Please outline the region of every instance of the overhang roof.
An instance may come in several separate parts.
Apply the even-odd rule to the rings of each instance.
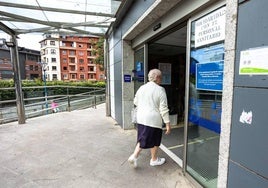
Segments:
[[[54,1],[46,0],[0,0],[0,30],[1,30],[8,34],[15,35],[33,33],[43,33],[41,34],[58,33],[64,35],[83,35],[104,36],[110,26],[115,20],[115,15],[120,5],[122,0],[52,0]]]

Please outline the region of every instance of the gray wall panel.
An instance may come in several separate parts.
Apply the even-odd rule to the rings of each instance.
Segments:
[[[230,155],[231,160],[235,161],[240,164],[268,178],[268,170],[267,166],[268,162],[268,147],[267,145],[268,141],[267,132],[268,134],[267,118],[267,114],[268,102],[267,98],[268,94],[268,89],[244,88],[235,88],[234,93],[233,111],[232,120],[231,136]],[[252,113],[252,123],[250,124],[240,122],[240,118],[243,111],[247,113],[251,111]]]
[[[122,37],[122,35],[121,28],[117,29],[114,33],[114,45],[117,45],[120,41],[121,43]]]
[[[116,62],[114,65],[114,75],[115,79],[114,84],[115,91],[114,95],[115,99],[115,118],[118,123],[122,126],[122,75],[121,62]]]
[[[121,40],[119,40],[115,43],[114,50],[114,87],[114,91],[115,109],[115,118],[117,122],[121,125],[122,125],[122,44]]]
[[[230,147],[230,154],[228,179],[229,179],[228,187],[268,187],[268,170],[267,166],[268,162],[268,149],[267,145],[268,141],[267,132],[268,132],[267,119],[267,114],[268,102],[267,98],[268,94],[268,75],[239,75],[240,52],[246,50],[267,46],[268,46],[268,40],[267,36],[268,30],[268,14],[267,10],[268,5],[268,1],[260,0],[240,1],[241,3],[238,8],[238,24],[236,46],[236,53],[235,72],[232,120]],[[246,122],[252,118],[252,122]],[[244,113],[245,118],[242,118]]]
[[[235,86],[264,87],[268,87],[268,76],[266,75],[263,76],[259,75],[252,76],[246,75],[239,75],[239,70],[240,52],[247,49],[265,46],[268,46],[268,36],[267,38],[268,30],[268,15],[267,13],[268,1],[264,0],[253,0],[251,1],[247,1],[239,6],[238,24],[237,35],[236,59],[235,70],[235,83],[234,81]]]
[[[114,63],[116,64],[117,63],[121,63],[122,59],[122,41],[119,41],[114,47],[114,52],[115,50],[114,57]],[[121,71],[121,67],[117,67],[120,68]]]
[[[257,174],[253,173],[252,172],[240,167],[240,166],[232,162],[230,162],[229,165],[229,173],[233,174],[231,175],[233,176],[229,176],[228,181],[228,188],[267,188],[268,186],[268,180],[256,175]]]

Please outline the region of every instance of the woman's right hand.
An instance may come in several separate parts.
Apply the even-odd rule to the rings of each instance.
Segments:
[[[165,134],[167,135],[170,134],[171,130],[171,128],[170,123],[166,123],[166,130]]]

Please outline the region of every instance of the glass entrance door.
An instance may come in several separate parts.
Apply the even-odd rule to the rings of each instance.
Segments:
[[[224,58],[224,41],[220,38],[212,41],[210,37],[220,35],[223,31],[221,29],[222,25],[216,25],[218,24],[225,24],[222,21],[224,14],[222,14],[225,10],[222,8],[212,12],[205,16],[190,22],[191,26],[190,43],[189,63],[188,74],[189,72],[188,85],[189,91],[187,121],[185,125],[187,129],[186,164],[186,171],[200,183],[205,187],[209,187],[213,188],[217,186],[218,158],[219,154],[220,125],[221,119],[222,89]],[[217,28],[219,32],[214,35],[210,27],[214,24],[213,29]],[[210,36],[204,36],[208,31],[212,32]],[[202,41],[206,39],[208,41]]]
[[[135,51],[134,56],[134,66],[133,75],[134,75],[132,79],[133,79],[134,83],[134,94],[136,93],[140,86],[144,84],[145,76],[145,58],[144,54],[145,47],[143,47]]]

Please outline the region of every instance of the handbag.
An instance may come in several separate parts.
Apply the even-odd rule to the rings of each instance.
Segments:
[[[135,124],[136,122],[137,124],[137,107],[134,107],[131,111],[131,122]]]

